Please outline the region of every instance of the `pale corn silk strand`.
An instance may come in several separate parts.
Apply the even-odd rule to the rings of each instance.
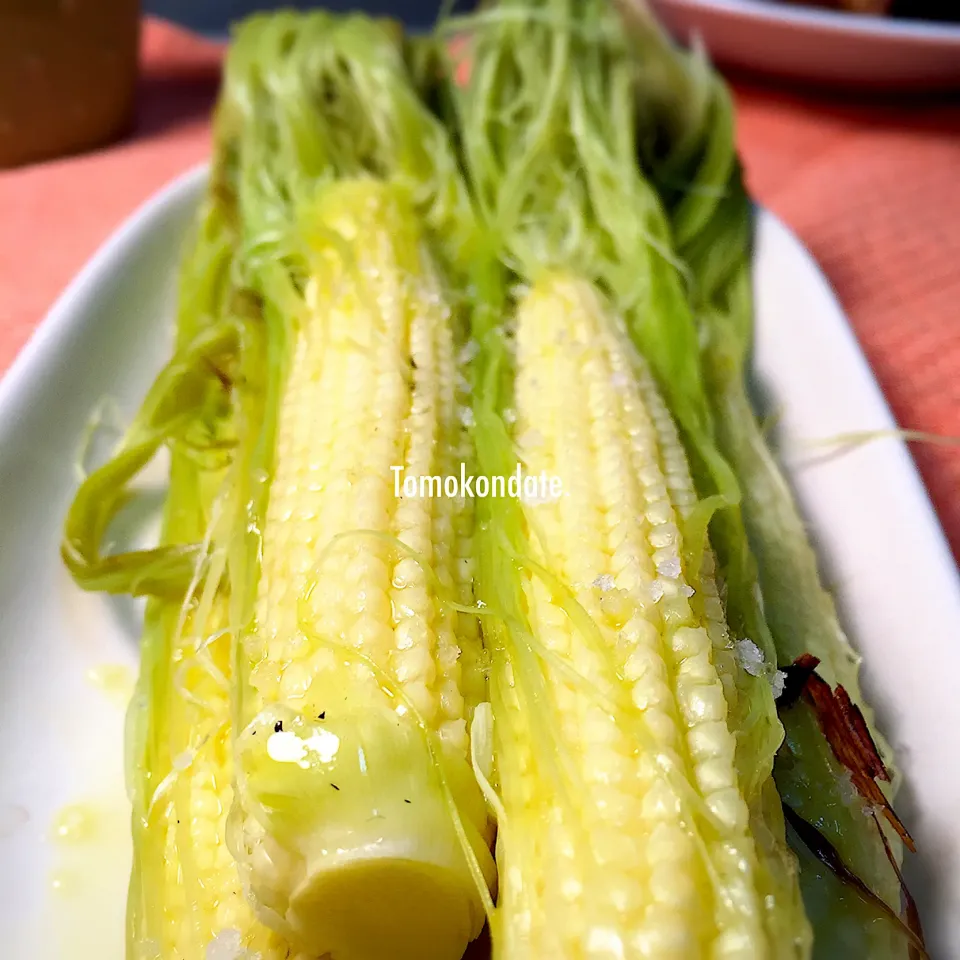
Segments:
[[[866,445],[884,439],[896,439],[908,443],[915,443],[952,448],[960,448],[960,437],[944,434],[935,434],[923,431],[897,428],[886,429],[851,431],[819,438],[800,440],[797,445],[801,450],[820,451],[804,458],[803,465],[812,465],[824,463],[845,456]],[[765,433],[775,428],[775,424],[765,429]]]

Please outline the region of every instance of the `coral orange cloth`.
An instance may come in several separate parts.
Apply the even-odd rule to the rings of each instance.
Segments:
[[[813,253],[835,289],[899,424],[904,428],[960,437],[960,103],[905,103],[898,106],[844,103],[737,85],[738,139],[752,194],[789,224]],[[956,557],[960,562],[960,448],[916,443],[911,448]]]
[[[911,103],[898,106],[835,102],[754,85],[736,84],[740,145],[754,197],[780,215],[811,249],[835,287],[901,426],[922,431],[960,436],[960,105]],[[209,111],[216,93],[222,48],[152,19],[144,25],[137,129],[131,137],[113,148],[0,173],[0,371],[6,368],[65,285],[113,229],[143,200],[170,179],[209,154]],[[915,444],[913,451],[956,555],[960,560],[960,449]]]

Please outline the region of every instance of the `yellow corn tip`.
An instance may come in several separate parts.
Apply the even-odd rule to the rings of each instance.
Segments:
[[[255,624],[243,641],[241,667],[246,682],[238,762],[241,803],[240,855],[261,916],[306,949],[345,960],[382,957],[458,958],[484,922],[477,880],[493,875],[484,805],[468,764],[468,726],[472,704],[482,693],[476,623],[445,601],[473,602],[470,567],[472,508],[464,499],[395,497],[393,466],[413,475],[456,474],[466,443],[460,421],[455,341],[451,315],[414,219],[394,189],[364,180],[330,186],[308,213],[302,230],[311,250],[310,274],[281,404],[275,465],[264,528]],[[462,839],[478,862],[472,874]],[[454,810],[463,825],[463,838],[454,829]]]
[[[539,649],[546,696],[531,698],[528,661],[514,661],[496,677],[502,704],[496,718],[499,772],[506,822],[500,826],[501,901],[496,930],[502,957],[521,958],[754,958],[766,955],[762,908],[755,878],[757,858],[734,765],[735,737],[727,722],[727,697],[734,696],[728,637],[708,555],[694,588],[683,572],[680,518],[695,500],[682,447],[646,366],[589,283],[550,275],[538,282],[519,305],[516,336],[516,443],[527,473],[560,477],[563,495],[554,501],[524,505],[531,557],[550,573],[525,572],[524,588],[532,636]],[[545,710],[538,727],[530,717]]]

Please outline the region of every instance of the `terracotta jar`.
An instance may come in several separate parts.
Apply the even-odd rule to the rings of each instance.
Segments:
[[[96,147],[122,135],[132,122],[137,68],[139,17],[139,0],[0,0],[0,167],[7,167]]]

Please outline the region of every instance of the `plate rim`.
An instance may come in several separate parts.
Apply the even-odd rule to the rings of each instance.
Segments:
[[[960,24],[922,20],[912,21],[867,14],[854,14],[764,0],[654,0],[655,6],[667,8],[684,8],[688,10],[709,12],[728,17],[743,17],[772,26],[790,26],[812,31],[822,30],[838,36],[912,42],[923,45],[960,47]]]

